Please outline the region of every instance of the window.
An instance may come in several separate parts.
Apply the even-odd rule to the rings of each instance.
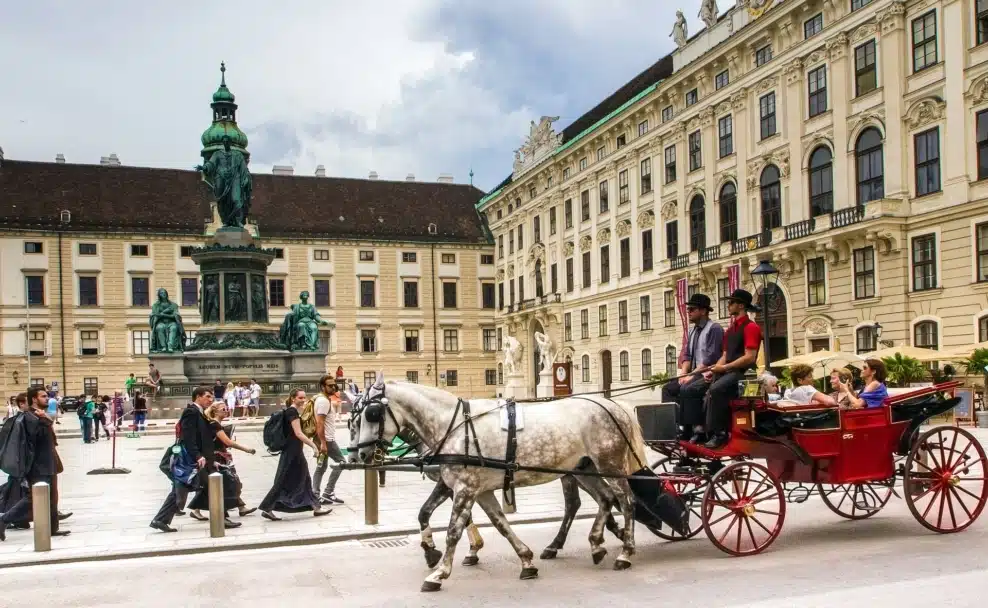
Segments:
[[[623,170],[618,174],[619,190],[619,205],[630,202],[628,170]]]
[[[820,33],[823,28],[823,16],[821,12],[805,22],[804,23],[804,39],[808,39]]]
[[[285,307],[285,281],[282,279],[269,279],[269,291],[270,307]]]
[[[762,209],[762,231],[768,231],[782,226],[780,175],[778,168],[773,165],[769,165],[762,171],[760,189]]]
[[[810,173],[809,178],[810,184],[810,212],[812,218],[828,214],[833,211],[833,172],[832,155],[828,147],[820,146],[811,155],[809,166]]]
[[[419,306],[418,291],[418,283],[415,281],[403,281],[403,303],[405,308],[416,308]],[[373,282],[371,282],[371,294],[373,294]],[[373,300],[373,295],[371,295],[371,303]]]
[[[689,135],[689,139],[688,143],[689,147],[689,168],[691,172],[699,169],[702,167],[702,155],[701,132],[697,131]]]
[[[443,282],[443,308],[452,309],[457,307],[457,283],[453,282]]]
[[[376,330],[371,329],[367,330],[361,330],[361,350],[365,353],[372,353],[376,352]]]
[[[729,84],[729,70],[725,70],[715,75],[715,90],[719,90],[725,87]]]
[[[99,355],[99,331],[93,330],[80,331],[80,354],[84,356]]]
[[[599,212],[604,213],[609,210],[608,187],[608,183],[606,180],[599,183]]]
[[[582,257],[583,288],[588,289],[591,284],[591,256],[590,252],[583,252]]]
[[[598,336],[603,337],[608,336],[608,326],[607,305],[598,305]]]
[[[756,51],[755,55],[755,59],[756,67],[763,65],[772,59],[772,49],[771,45],[766,45]]]
[[[760,116],[760,139],[765,139],[774,135],[777,133],[775,92],[772,92],[760,98],[759,102]]]
[[[406,371],[406,381],[412,383],[419,383],[419,375],[418,371]]]
[[[186,307],[193,307],[198,305],[198,278],[192,277],[183,277],[180,284],[181,288],[181,306]]]
[[[862,204],[874,200],[878,200],[884,197],[883,149],[882,136],[876,128],[868,128],[859,136],[856,146],[857,194],[857,203]]]
[[[550,265],[550,293],[558,293],[558,265],[554,263]]]
[[[936,10],[931,11],[912,21],[913,67],[915,73],[937,64],[938,59],[937,48],[937,35]]]
[[[651,158],[644,158],[640,164],[640,194],[644,195],[652,191],[651,168]]]
[[[274,248],[275,256],[276,259],[284,259],[284,249],[282,248]]]
[[[856,350],[859,355],[877,350],[877,336],[873,326],[867,326],[856,329]]]
[[[78,251],[80,256],[93,256],[97,255],[97,245],[94,243],[79,243]],[[181,253],[182,257],[190,257],[192,247],[181,247]]]
[[[606,155],[606,148],[605,146],[601,146],[597,149],[596,154],[596,159],[598,162],[602,160]]]
[[[678,365],[676,347],[672,345],[668,345],[665,349],[665,369],[667,377],[674,377],[678,375]]]
[[[498,283],[497,287],[498,293],[498,297],[499,309],[503,310],[505,306],[504,293],[504,283]]]
[[[504,254],[504,236],[499,234],[498,241],[498,257],[503,260]]]
[[[728,278],[717,279],[717,296],[718,318],[725,319],[729,317],[728,306],[728,299],[731,295],[730,290],[730,283]]]
[[[497,369],[484,369],[485,377],[485,386],[495,386],[497,383]]]
[[[590,220],[590,199],[589,190],[586,190],[581,193],[581,217],[582,221],[586,222]]]
[[[977,32],[977,36],[976,41],[978,45],[985,43],[988,39],[988,0],[977,0],[976,6]]]
[[[524,289],[525,285],[523,276],[518,276],[518,280],[519,302],[523,302],[525,298],[524,293]]]
[[[975,226],[975,242],[977,277],[977,282],[984,282],[988,281],[988,223],[983,223]]]
[[[579,170],[582,171],[586,169],[588,162],[588,161],[587,157],[584,157],[579,160]]]
[[[626,144],[626,134],[622,134],[618,136],[617,137],[615,141],[616,145],[616,148],[619,149],[625,146]]]
[[[983,342],[988,341],[988,316],[984,316],[978,320],[978,328],[979,342]]]
[[[518,250],[521,251],[524,246],[524,226],[519,224],[518,229]]]
[[[626,350],[619,353],[619,381],[626,382],[630,380],[630,355]]]
[[[98,278],[94,276],[79,276],[79,305],[83,307],[91,307],[98,306]]]
[[[582,382],[587,383],[591,382],[590,363],[590,359],[588,355],[583,355],[581,359],[581,370]]]
[[[852,11],[860,9],[872,2],[872,0],[851,0],[851,9]]]
[[[648,132],[649,126],[648,120],[644,120],[638,124],[638,137],[644,136]]]
[[[569,312],[564,313],[564,341],[572,341],[572,314]]]
[[[918,134],[914,136],[915,150],[916,196],[922,196],[940,191],[940,166],[939,127],[934,128]]]
[[[719,157],[723,158],[733,154],[733,131],[732,116],[728,115],[719,119],[718,124],[718,131]]]
[[[641,378],[643,381],[651,379],[652,374],[651,349],[646,348],[641,351]]]
[[[808,73],[808,87],[809,117],[814,117],[827,111],[827,79],[826,66],[821,66]]]
[[[698,100],[698,91],[694,88],[686,93],[685,100],[686,108],[696,104]]]
[[[484,328],[482,331],[482,338],[483,350],[486,352],[493,352],[497,350],[496,330],[492,328]]]
[[[148,257],[149,253],[149,246],[145,244],[132,244],[130,247],[130,253],[132,257]]]
[[[572,200],[567,198],[564,202],[564,222],[565,228],[569,229],[573,227],[573,217]]]
[[[454,329],[443,329],[443,348],[445,352],[456,352],[459,350],[458,341],[458,330]]]
[[[653,270],[653,239],[651,230],[642,231],[641,238],[642,264],[641,271],[645,272]]]
[[[315,305],[318,307],[330,307],[330,281],[327,279],[314,279],[314,295]]]
[[[441,256],[441,264],[456,264],[456,258],[455,254],[449,253],[442,253]],[[520,242],[518,246],[521,246]]]
[[[626,278],[630,276],[630,238],[624,238],[619,241],[620,274],[620,278]]]
[[[537,189],[535,184],[533,184],[529,186],[529,195],[530,199],[532,199],[536,198],[537,194]]]
[[[610,278],[610,264],[609,245],[600,246],[599,258],[600,256],[600,283],[608,283]]]
[[[876,42],[872,40],[855,49],[855,74],[856,96],[863,95],[877,88]]]
[[[375,282],[372,280],[360,280],[360,303],[361,307],[370,308],[375,307]]]
[[[480,265],[494,265],[494,258],[493,254],[480,254]]]
[[[689,209],[690,231],[690,251],[699,251],[705,248],[705,205],[704,198],[700,195],[695,195],[691,201]]]
[[[26,282],[27,302],[29,306],[45,306],[45,295],[44,276],[28,275],[25,278]]]
[[[663,293],[664,307],[664,327],[672,327],[675,323],[675,296],[673,290],[668,290]]]
[[[549,231],[550,235],[555,235],[557,231],[557,220],[556,207],[551,207],[548,212],[549,214]]]
[[[515,285],[514,281],[510,280],[508,282],[509,288],[509,292],[510,300],[509,304],[513,306],[515,301]]]
[[[914,325],[914,346],[921,348],[926,348],[934,350],[938,349],[938,324],[933,321],[924,321]]]
[[[566,279],[566,290],[568,294],[574,291],[574,262],[573,258],[569,258],[565,261]]]
[[[665,174],[665,184],[675,182],[677,178],[676,165],[676,145],[665,148],[664,152]]]
[[[875,259],[873,246],[860,249],[856,249],[853,253],[854,273],[854,295],[855,299],[863,299],[875,297],[876,293],[875,268]]]
[[[678,256],[678,221],[674,220],[667,223],[666,226],[666,257],[671,260]]]
[[[589,316],[588,309],[583,309],[580,311],[581,321],[581,339],[589,339]]]
[[[328,261],[330,258],[329,250],[323,249],[314,249],[313,252],[313,259],[317,261]]]
[[[936,238],[933,234],[912,238],[913,291],[920,291],[937,288],[936,249]]]
[[[977,155],[978,161],[978,179],[980,180],[988,178],[988,110],[977,113],[976,120]]]
[[[24,242],[24,254],[39,254],[43,253],[43,242]]]
[[[719,201],[720,219],[720,232],[721,242],[731,242],[737,239],[737,190],[735,184],[731,182],[727,182],[721,188]]]
[[[98,386],[98,378],[94,377],[86,377],[83,379],[84,389],[84,393],[87,395],[97,395],[99,391]]]
[[[417,263],[417,252],[402,252],[402,263]]]
[[[619,322],[618,333],[629,333],[628,316],[628,306],[626,300],[618,301],[618,320]]]
[[[363,262],[374,261],[374,251],[361,250],[358,255],[358,259]]]
[[[825,263],[824,258],[820,257],[807,260],[807,290],[808,306],[816,306],[826,304]]]
[[[564,181],[569,179],[571,173],[571,169],[570,167],[566,167],[563,169],[563,173],[562,177]]]
[[[495,309],[495,292],[493,283],[481,283],[482,301],[482,309]]]
[[[150,331],[146,330],[136,330],[132,332],[132,353],[135,355],[146,355],[149,353],[150,335]]]
[[[44,356],[46,353],[46,331],[42,330],[33,330],[29,332],[29,337],[28,354],[31,356]]]
[[[536,244],[541,242],[541,220],[540,216],[536,215],[533,219],[533,239]]]

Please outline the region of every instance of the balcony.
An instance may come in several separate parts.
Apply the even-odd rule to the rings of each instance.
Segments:
[[[865,216],[865,205],[854,205],[856,206],[837,210],[831,213],[831,228],[840,228],[852,225],[861,222]]]
[[[681,254],[670,260],[670,270],[680,270],[688,267],[690,262],[690,253]]]
[[[816,222],[815,218],[809,219],[785,226],[785,240],[788,241],[811,235],[814,231],[816,226]]]
[[[721,245],[714,245],[712,246],[703,248],[699,254],[699,260],[701,263],[705,263],[713,261],[719,258],[721,254]]]
[[[732,242],[732,254],[736,255],[759,249],[766,247],[772,243],[772,231],[766,231],[751,236],[738,239]]]
[[[523,300],[517,303],[509,304],[506,308],[506,314],[511,314],[527,310],[533,310],[537,308],[551,304],[561,304],[561,294],[557,293],[553,293],[529,299]]]

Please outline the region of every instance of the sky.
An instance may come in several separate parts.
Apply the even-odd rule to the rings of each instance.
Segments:
[[[239,105],[238,123],[248,135],[252,172],[269,172],[274,164],[294,166],[296,174],[311,175],[321,163],[329,175],[365,178],[372,169],[384,179],[434,180],[442,173],[452,174],[456,182],[467,183],[472,168],[475,185],[486,191],[510,174],[514,150],[523,143],[530,121],[545,115],[561,116],[556,128],[563,128],[675,47],[670,35],[677,7],[687,16],[691,35],[700,29],[699,0],[291,0],[276,3],[253,0],[68,2],[63,0],[35,0],[5,5],[0,25],[0,145],[7,159],[51,161],[61,152],[70,163],[94,163],[114,152],[127,165],[192,169],[199,161],[200,135],[211,123],[210,99],[219,82],[219,63],[227,62],[227,82]],[[719,0],[722,13],[734,2]]]

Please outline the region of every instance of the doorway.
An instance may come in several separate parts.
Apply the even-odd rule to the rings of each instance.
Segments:
[[[764,337],[768,346],[768,354],[772,361],[767,361],[766,367],[771,367],[770,363],[784,359],[789,356],[788,331],[788,308],[785,294],[779,286],[771,283],[768,287],[768,309],[763,313],[767,315],[767,333]],[[759,288],[756,302],[759,306],[764,305],[763,290]]]
[[[611,394],[612,376],[612,358],[610,350],[605,350],[601,352],[601,389],[605,398],[610,398]]]

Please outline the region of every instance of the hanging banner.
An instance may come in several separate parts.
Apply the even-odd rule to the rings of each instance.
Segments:
[[[686,310],[686,305],[688,298],[688,279],[683,278],[676,281],[676,301],[682,326],[682,342],[679,357],[679,362],[682,363],[685,353],[688,336],[688,318]]]
[[[732,293],[741,287],[740,282],[740,264],[736,264],[728,267],[728,292]]]

